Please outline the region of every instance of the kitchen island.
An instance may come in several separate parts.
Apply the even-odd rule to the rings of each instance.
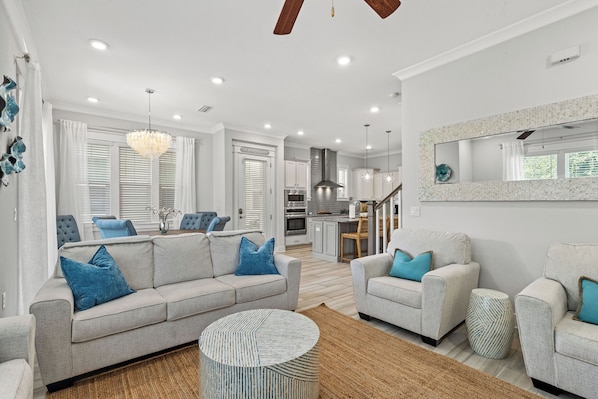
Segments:
[[[359,218],[350,218],[346,215],[332,216],[327,215],[325,216],[308,216],[308,224],[309,228],[308,235],[311,234],[312,244],[312,255],[317,258],[339,263],[341,256],[340,251],[340,235],[344,233],[357,231]],[[348,239],[345,245],[345,251],[352,252],[354,243]]]

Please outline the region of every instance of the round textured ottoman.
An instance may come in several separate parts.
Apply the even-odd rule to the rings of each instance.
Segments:
[[[512,305],[507,294],[495,290],[487,289],[473,289],[471,293],[466,316],[466,324],[469,342],[473,350],[477,353],[488,358],[501,359],[508,355],[513,340],[514,328],[514,321]]]
[[[316,324],[310,319],[300,314],[285,310],[260,309],[240,312],[222,318],[209,325],[202,333],[199,339],[200,361],[200,388],[202,398],[277,398],[316,399],[319,395],[319,365],[318,352],[319,330]]]

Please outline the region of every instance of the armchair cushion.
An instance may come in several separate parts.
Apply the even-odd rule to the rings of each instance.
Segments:
[[[432,266],[432,251],[428,251],[420,254],[413,258],[407,253],[397,248],[395,251],[393,265],[390,272],[390,276],[405,279],[416,281],[421,281],[423,275],[431,270]]]
[[[416,281],[385,276],[381,277],[376,277],[369,280],[367,293],[371,295],[398,303],[417,309],[421,309],[422,301],[422,284]]]
[[[572,319],[594,324],[598,324],[598,281],[592,279],[584,276],[579,278],[579,296],[578,307]]]
[[[568,312],[557,324],[554,330],[554,335],[555,339],[554,346],[556,353],[576,359],[598,366],[598,327],[592,324],[587,323],[583,323],[573,320],[573,312]]]
[[[88,309],[94,306],[129,294],[135,292],[131,289],[114,260],[102,244],[97,251],[87,264],[82,263],[65,257],[60,256],[61,267],[66,280],[73,293],[75,305],[76,309],[80,311]]]

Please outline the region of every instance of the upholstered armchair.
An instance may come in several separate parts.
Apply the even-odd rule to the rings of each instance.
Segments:
[[[361,319],[369,320],[373,317],[419,334],[425,343],[436,346],[442,338],[465,320],[471,290],[478,287],[480,264],[471,261],[471,246],[469,237],[461,233],[451,233],[417,230],[398,229],[393,232],[385,253],[368,256],[352,260],[350,264],[352,273],[355,303]],[[396,248],[415,256],[432,250],[432,269],[424,274],[419,281],[390,276]]]
[[[132,236],[137,235],[136,230],[130,220],[120,219],[104,219],[96,217],[91,218],[95,224],[100,232],[102,238],[110,238],[128,236]]]
[[[208,227],[206,231],[206,232],[217,231],[223,231],[226,224],[230,219],[230,217],[228,216],[224,216],[218,217],[218,216],[211,220],[212,221]]]
[[[77,242],[81,240],[79,230],[75,218],[71,215],[57,215],[56,218],[57,244],[59,249],[65,242]]]
[[[548,249],[542,277],[538,278],[521,291],[515,298],[515,308],[520,341],[526,370],[535,387],[556,394],[563,390],[588,398],[598,397],[598,325],[576,320],[574,316],[580,301],[579,277],[584,276],[598,281],[598,244],[554,244]]]
[[[0,318],[0,399],[26,398],[33,399],[34,372],[35,350],[35,331],[36,325],[34,315],[24,315]]]

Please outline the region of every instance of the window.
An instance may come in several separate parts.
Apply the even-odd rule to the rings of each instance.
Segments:
[[[88,144],[88,169],[89,191],[91,210],[91,214],[95,216],[105,216],[110,214],[110,153],[110,146],[98,144]]]
[[[565,160],[566,166],[565,177],[569,178],[578,177],[594,177],[598,176],[598,151],[583,151],[579,152],[569,153],[565,154]]]
[[[100,216],[113,215],[122,219],[129,219],[135,222],[153,222],[156,218],[147,208],[153,205],[161,207],[174,208],[174,201],[176,162],[176,152],[172,150],[167,151],[157,160],[150,160],[142,157],[129,147],[118,142],[96,141],[88,142],[88,172],[91,212],[92,216]]]
[[[347,166],[338,166],[337,171],[338,171],[337,178],[337,183],[344,187],[337,189],[337,200],[348,200],[348,196],[349,186],[348,188],[349,180],[349,170]]]
[[[524,180],[550,179],[553,179],[557,177],[557,154],[547,154],[549,155],[529,156],[524,158]]]

